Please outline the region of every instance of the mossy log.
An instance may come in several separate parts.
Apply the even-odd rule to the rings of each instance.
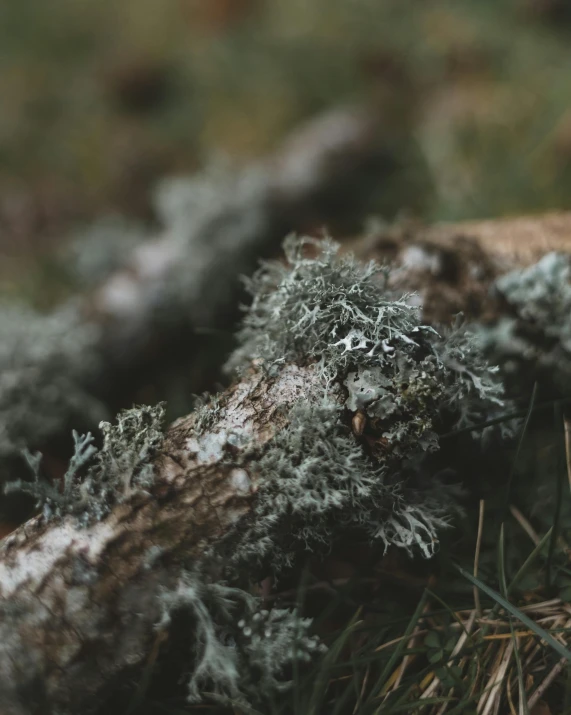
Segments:
[[[478,352],[471,333],[462,327],[443,340],[435,330],[419,323],[419,309],[387,290],[386,269],[338,255],[335,245],[307,240],[286,243],[288,264],[265,265],[252,279],[253,304],[240,335],[242,345],[232,360],[242,372],[240,381],[189,416],[176,421],[163,437],[161,408],[135,408],[119,416],[117,426],[104,425],[104,446],[98,451],[76,435],[76,450],[60,491],[41,480],[38,457],[27,455],[37,481],[12,485],[33,493],[43,507],[42,514],[20,527],[0,544],[0,711],[6,715],[96,712],[119,686],[136,680],[172,635],[171,610],[185,605],[192,613],[188,644],[189,695],[196,699],[206,685],[224,695],[248,697],[248,657],[256,662],[256,698],[279,683],[281,665],[299,653],[291,620],[271,609],[269,635],[253,633],[257,618],[250,583],[281,573],[306,549],[326,550],[342,533],[360,531],[365,539],[432,556],[439,535],[457,509],[453,494],[425,464],[425,457],[439,449],[437,425],[454,428],[502,406],[502,384]],[[233,632],[232,646],[221,642],[215,628]],[[206,604],[210,597],[225,621],[218,623]]]
[[[184,602],[191,608],[196,629],[189,628],[189,669],[202,674],[198,682],[193,675],[188,689],[193,698],[204,683],[222,677],[219,692],[240,696],[234,651],[222,643],[214,661],[202,662],[196,645],[215,630],[204,599],[210,588],[241,589],[289,564],[304,545],[326,544],[346,527],[363,529],[369,537],[406,548],[420,548],[427,557],[456,505],[434,478],[414,480],[425,467],[422,456],[439,448],[435,425],[464,426],[502,406],[502,384],[481,355],[469,331],[447,334],[444,339],[420,322],[417,308],[395,296],[388,273],[336,256],[330,245],[314,262],[297,247],[288,254],[290,264],[263,269],[253,280],[254,303],[242,333],[242,347],[234,358],[245,369],[241,379],[199,411],[174,423],[163,437],[157,424],[145,424],[143,409],[109,429],[96,465],[73,484],[83,460],[79,452],[60,499],[44,487],[44,511],[3,540],[0,546],[0,711],[4,715],[86,713],[99,711],[117,688],[140,679],[172,637],[170,610]],[[236,613],[226,627],[241,628]],[[220,597],[220,611],[229,599]]]
[[[250,446],[262,447],[284,420],[289,408],[311,387],[312,371],[293,367],[271,381],[254,374],[219,397],[222,417],[209,426],[209,437],[198,447],[195,436],[195,414],[178,421],[169,429],[153,462],[154,479],[152,487],[125,497],[105,519],[82,528],[73,516],[45,523],[41,516],[30,520],[2,542],[0,557],[0,711],[6,715],[92,712],[129,677],[136,679],[162,633],[156,629],[162,617],[162,594],[176,589],[182,569],[198,565],[237,528],[251,510],[259,489],[255,476],[246,469],[233,469],[223,462],[228,450],[237,450],[230,437],[237,427],[250,433]]]

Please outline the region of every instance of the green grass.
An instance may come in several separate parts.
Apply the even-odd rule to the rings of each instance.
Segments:
[[[427,212],[433,217],[455,219],[569,207],[571,132],[568,36],[565,27],[543,24],[522,11],[523,0],[500,3],[445,0],[419,4],[413,0],[290,0],[182,2],[178,0],[57,0],[48,4],[36,0],[25,0],[0,7],[0,92],[4,101],[0,121],[1,183],[28,188],[52,182],[67,190],[71,186],[99,207],[120,205],[135,210],[154,179],[166,171],[187,169],[215,149],[246,159],[267,151],[299,121],[329,107],[360,99],[378,102],[388,123],[413,126],[432,167],[438,191]],[[138,77],[150,84],[164,81],[164,89],[147,105],[129,105],[125,88]],[[413,196],[401,195],[403,209]]]

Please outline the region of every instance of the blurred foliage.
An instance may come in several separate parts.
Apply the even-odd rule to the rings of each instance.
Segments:
[[[90,214],[105,206],[142,214],[148,211],[148,187],[163,173],[187,170],[216,148],[245,159],[269,150],[283,134],[301,120],[325,108],[362,97],[379,104],[389,123],[415,126],[436,177],[438,193],[430,210],[431,217],[454,219],[570,206],[571,123],[567,16],[557,12],[557,3],[526,0],[311,0],[52,0],[21,0],[0,5],[0,190],[0,219],[21,192],[33,192],[35,204],[23,220],[29,222],[38,202],[64,214]]]

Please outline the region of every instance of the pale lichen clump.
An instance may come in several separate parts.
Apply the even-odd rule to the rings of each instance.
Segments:
[[[0,310],[0,481],[8,475],[4,473],[7,461],[19,456],[21,450],[31,444],[42,445],[55,434],[65,433],[72,425],[95,425],[108,415],[103,404],[94,398],[87,387],[101,368],[96,346],[99,335],[97,329],[84,323],[76,309],[71,305],[48,316],[39,314],[26,307],[2,306]]]
[[[484,349],[489,356],[501,365],[506,380],[513,391],[520,394],[536,382],[551,392],[567,395],[571,393],[571,257],[567,254],[549,253],[533,266],[506,274],[496,281],[495,288],[501,300],[507,307],[506,315],[498,320],[494,325],[482,327],[480,337]]]
[[[216,583],[207,583],[197,571],[183,574],[175,590],[165,591],[161,598],[163,615],[157,626],[158,630],[171,627],[174,614],[184,613],[192,619],[191,657],[193,664],[188,684],[188,698],[190,702],[202,701],[202,693],[207,690],[210,696],[223,701],[227,698],[252,704],[267,703],[273,696],[293,685],[288,673],[295,661],[307,662],[327,648],[316,638],[309,635],[310,619],[301,617],[296,610],[279,609],[265,610],[260,608],[259,600],[243,590]]]
[[[387,269],[373,262],[363,265],[349,256],[338,256],[338,245],[329,240],[319,241],[289,237],[284,245],[288,263],[268,262],[246,282],[254,300],[245,317],[239,336],[241,346],[230,361],[231,366],[247,365],[252,358],[262,359],[269,370],[292,360],[318,360],[324,378],[328,383],[357,361],[363,367],[387,363],[402,348],[417,347],[422,333],[433,329],[419,325],[418,310],[407,303],[406,296],[386,296]],[[319,254],[315,257],[306,257],[305,252],[308,246]]]
[[[441,339],[434,341],[432,347],[444,369],[441,376],[445,383],[445,399],[440,408],[441,413],[449,416],[455,428],[465,428],[487,420],[500,410],[505,410],[509,402],[505,395],[505,388],[499,366],[491,364],[484,351],[480,342],[477,329],[464,321],[463,315],[458,315],[454,325],[440,328]],[[501,428],[506,436],[510,436],[513,425],[505,423]]]
[[[386,544],[432,556],[438,542],[438,531],[446,526],[455,507],[451,496],[439,484],[420,492],[408,485],[406,475],[417,469],[427,454],[439,448],[436,425],[463,426],[503,404],[503,388],[496,370],[485,361],[471,331],[459,324],[442,339],[435,329],[421,324],[419,312],[406,295],[395,295],[387,289],[387,268],[371,263],[363,266],[350,256],[339,255],[337,246],[330,241],[289,238],[285,246],[289,265],[266,263],[248,283],[254,298],[240,333],[242,343],[229,363],[241,368],[254,361],[273,376],[289,362],[314,363],[321,376],[321,384],[292,409],[286,427],[277,433],[258,458],[249,461],[250,469],[258,474],[258,498],[240,542],[235,546],[234,559],[271,563],[274,572],[291,563],[299,549],[328,544],[341,527],[357,527]],[[359,435],[351,434],[348,417],[352,412],[360,415]]]
[[[327,551],[337,535],[359,528],[372,539],[380,539],[385,546],[396,545],[411,552],[417,548],[426,558],[433,554],[440,529],[448,525],[449,507],[428,495],[405,489],[393,478],[389,461],[375,460],[368,456],[342,420],[343,408],[333,400],[324,397],[323,402],[313,405],[301,401],[292,409],[287,427],[278,433],[258,460],[254,460],[250,467],[259,477],[258,497],[238,539],[233,535],[231,560],[236,566],[269,564],[276,575],[282,568],[292,566],[299,552],[305,549]],[[433,446],[427,442],[422,448],[427,449]]]
[[[77,517],[83,525],[104,518],[115,504],[125,500],[134,493],[148,491],[154,480],[154,461],[164,437],[163,428],[165,409],[162,403],[153,407],[143,406],[124,411],[118,415],[116,425],[102,422],[100,426],[104,436],[103,446],[99,451],[93,446],[91,433],[81,437],[74,431],[75,450],[61,487],[43,478],[41,472],[41,454],[25,452],[26,459],[34,475],[34,482],[19,481],[6,483],[5,492],[25,492],[34,497],[46,520],[71,514]]]
[[[316,362],[326,385],[345,380],[350,373],[362,384],[365,379],[372,379],[371,389],[377,393],[376,409],[391,402],[406,402],[410,404],[409,416],[422,414],[424,399],[433,402],[437,412],[443,402],[457,403],[459,420],[468,406],[472,411],[503,403],[503,386],[496,369],[487,362],[473,332],[459,321],[454,329],[444,328],[441,335],[432,327],[421,324],[420,310],[408,294],[395,293],[388,288],[389,267],[370,262],[364,266],[350,255],[341,255],[337,244],[329,240],[320,241],[290,237],[285,243],[287,263],[267,262],[247,283],[253,298],[239,333],[241,345],[229,361],[229,366],[241,369],[255,359],[271,374],[289,361]],[[306,256],[308,248],[318,255]]]

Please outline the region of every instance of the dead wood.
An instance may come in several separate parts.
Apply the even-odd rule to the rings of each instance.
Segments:
[[[497,314],[498,306],[491,289],[493,281],[499,276],[515,268],[530,265],[550,251],[571,252],[571,213],[559,212],[545,215],[445,224],[425,225],[414,221],[399,223],[374,230],[367,236],[346,245],[361,258],[389,262],[397,266],[390,277],[393,288],[418,292],[425,320],[434,323],[447,323],[456,314],[461,312],[470,319],[485,320]]]
[[[0,548],[0,711],[4,715],[48,714],[58,712],[87,713],[96,709],[129,675],[136,679],[159,634],[156,627],[162,617],[161,594],[175,589],[183,569],[199,570],[207,552],[211,558],[230,531],[235,532],[254,504],[258,487],[254,476],[245,478],[223,462],[227,447],[222,437],[238,427],[252,436],[241,452],[261,447],[282,424],[289,407],[309,390],[315,377],[311,370],[291,367],[273,381],[254,374],[223,394],[220,399],[224,417],[210,426],[208,434],[222,436],[215,448],[197,446],[193,415],[178,421],[170,428],[154,464],[155,482],[149,494],[136,493],[115,508],[108,518],[82,529],[72,517],[46,524],[37,516],[4,540]]]

